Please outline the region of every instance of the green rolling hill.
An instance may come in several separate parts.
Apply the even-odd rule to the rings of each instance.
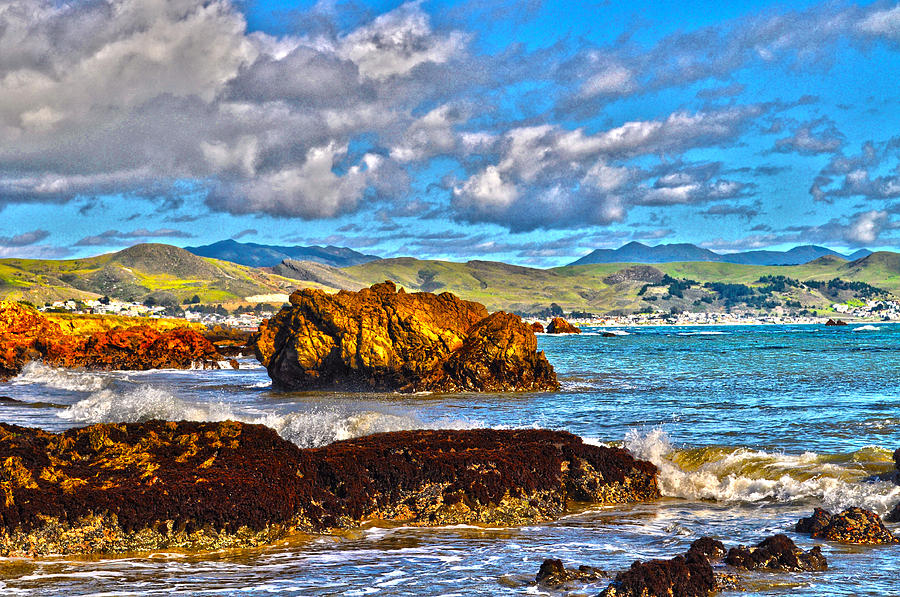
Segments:
[[[297,282],[261,270],[209,258],[201,258],[179,248],[162,244],[140,244],[118,252],[84,259],[58,260],[0,259],[0,296],[12,300],[26,300],[37,304],[69,298],[87,299],[106,295],[114,298],[141,301],[151,295],[159,302],[167,300],[181,302],[196,295],[205,303],[239,301],[248,296],[270,294],[288,294]]]
[[[598,314],[658,310],[718,311],[730,307],[768,309],[780,305],[790,309],[825,309],[833,303],[876,296],[900,296],[900,254],[881,251],[851,262],[835,256],[826,256],[799,266],[761,266],[714,262],[681,262],[654,264],[607,263],[539,269],[488,261],[454,262],[408,258],[381,259],[343,269],[304,261],[287,261],[273,268],[254,268],[192,254],[182,249],[162,244],[143,244],[115,253],[77,260],[0,259],[0,297],[41,303],[52,300],[109,296],[123,299],[142,300],[149,296],[180,302],[197,294],[204,303],[237,303],[255,295],[286,294],[299,287],[356,289],[389,279],[411,291],[452,292],[464,298],[481,302],[493,310],[501,309],[535,314],[555,302],[567,311],[585,311]],[[840,278],[840,283],[828,285],[828,281]]]

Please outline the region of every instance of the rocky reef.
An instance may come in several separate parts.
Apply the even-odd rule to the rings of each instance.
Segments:
[[[329,389],[395,391],[532,391],[559,389],[555,373],[542,351],[538,353],[535,333],[517,316],[502,312],[489,314],[482,304],[462,300],[451,294],[407,293],[389,281],[357,292],[341,291],[333,295],[314,289],[298,290],[289,297],[291,305],[261,324],[253,342],[257,357],[266,367],[275,387],[282,389]]]
[[[801,571],[819,571],[827,569],[827,563],[818,546],[808,551],[801,550],[785,535],[779,534],[766,539],[754,547],[741,546],[730,549],[726,555],[724,545],[719,541],[710,537],[703,537],[693,542],[686,554],[666,560],[637,561],[627,570],[618,574],[610,585],[601,593],[599,597],[706,597],[717,591],[743,588],[740,577],[732,573],[721,571],[721,560],[733,570],[748,570],[768,572]],[[716,562],[719,572],[712,566]]]
[[[887,544],[900,543],[900,539],[894,536],[884,525],[880,517],[874,512],[857,507],[853,507],[835,515],[821,508],[816,508],[812,516],[799,520],[796,526],[796,531],[800,533],[808,533],[811,537],[852,544]]]
[[[730,549],[725,558],[725,563],[736,568],[748,570],[787,571],[819,571],[827,569],[827,562],[818,545],[806,552],[795,545],[793,541],[784,534],[778,534],[765,539],[755,547],[738,546]]]
[[[564,319],[560,317],[556,317],[551,320],[546,329],[546,332],[550,334],[580,334],[581,330]]]
[[[149,319],[146,325],[107,328],[95,318],[86,320],[88,332],[82,333],[75,321],[67,320],[61,324],[28,307],[16,303],[2,302],[0,306],[0,378],[7,378],[18,374],[27,362],[39,359],[52,366],[109,369],[143,370],[158,368],[189,368],[193,366],[217,367],[220,356],[213,345],[195,330],[185,327],[158,326]]]
[[[356,526],[370,520],[392,520],[414,525],[474,524],[511,525],[550,519],[564,513],[570,501],[615,503],[658,498],[655,467],[619,449],[593,446],[568,433],[543,430],[408,431],[379,434],[303,450],[266,427],[229,421],[216,423],[150,421],[130,424],[100,424],[55,434],[0,422],[0,555],[43,555],[53,553],[104,553],[173,548],[204,550],[264,544],[296,531],[319,532]]]

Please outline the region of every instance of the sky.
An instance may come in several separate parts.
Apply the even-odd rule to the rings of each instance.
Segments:
[[[841,250],[899,248],[900,225],[900,4],[880,2],[564,2],[475,0],[469,2],[142,0],[0,0],[0,257],[66,258],[101,254],[142,242],[200,245],[226,239],[277,245],[337,245],[384,257],[403,256],[456,260],[487,259],[544,267],[566,264],[596,248],[615,248],[633,240],[649,244],[689,242],[721,252],[818,244]]]

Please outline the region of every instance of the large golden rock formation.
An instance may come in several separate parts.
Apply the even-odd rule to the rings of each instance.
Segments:
[[[167,322],[157,325],[154,320],[144,320],[143,324],[125,328],[117,327],[78,334],[79,327],[68,321],[63,322],[63,326],[29,307],[9,302],[0,302],[0,379],[16,375],[27,362],[40,359],[51,366],[107,369],[142,370],[158,368],[188,368],[195,365],[216,366],[220,356],[213,345],[195,330],[188,328],[174,328]],[[96,318],[92,318],[87,329],[97,329]]]
[[[403,391],[520,391],[558,389],[554,370],[542,352],[537,352],[537,340],[530,328],[517,316],[501,312],[490,315],[482,304],[462,300],[451,294],[405,293],[390,281],[356,292],[341,291],[333,296],[314,289],[296,291],[290,297],[291,305],[263,323],[255,339],[256,356],[266,367],[276,387],[284,389],[332,389]]]
[[[482,524],[511,525],[551,519],[565,513],[569,501],[618,503],[659,498],[654,464],[636,459],[622,449],[588,445],[570,433],[542,430],[408,431],[380,434],[302,450],[266,427],[229,421],[214,423],[150,421],[130,424],[101,424],[56,434],[0,423],[0,556],[141,551],[178,548],[208,550],[268,543],[295,531],[320,532],[356,526],[370,520],[389,520],[415,525]]]

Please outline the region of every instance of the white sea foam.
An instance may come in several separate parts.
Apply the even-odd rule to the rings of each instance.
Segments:
[[[691,332],[679,332],[675,335],[682,336],[687,336],[710,335],[728,335],[728,332],[716,331],[693,331]]]
[[[713,448],[690,450],[676,450],[663,430],[656,429],[643,433],[632,429],[626,434],[625,447],[637,457],[651,461],[659,468],[658,482],[664,496],[731,502],[756,502],[765,501],[790,502],[813,499],[829,510],[839,510],[852,506],[860,506],[884,514],[900,499],[900,487],[888,482],[862,481],[870,475],[862,467],[847,461],[840,463],[828,462],[833,459],[813,453],[790,455],[745,449]]]
[[[862,326],[856,327],[851,331],[878,331],[882,328],[872,325],[864,325]]]
[[[315,447],[342,440],[383,432],[417,429],[461,429],[481,426],[470,421],[445,419],[434,421],[424,421],[412,414],[396,414],[373,411],[355,411],[334,407],[287,413],[252,413],[235,411],[230,405],[220,402],[196,403],[182,400],[167,390],[149,385],[142,385],[124,392],[116,392],[109,389],[101,390],[58,413],[61,418],[86,423],[119,422],[141,422],[154,419],[170,420],[209,421],[235,420],[247,423],[262,424],[272,428],[283,437],[301,447]]]
[[[84,371],[49,367],[39,362],[33,361],[25,365],[20,374],[12,380],[12,384],[21,385],[40,384],[51,388],[74,391],[93,392],[101,390],[107,384],[107,378],[100,374]]]

